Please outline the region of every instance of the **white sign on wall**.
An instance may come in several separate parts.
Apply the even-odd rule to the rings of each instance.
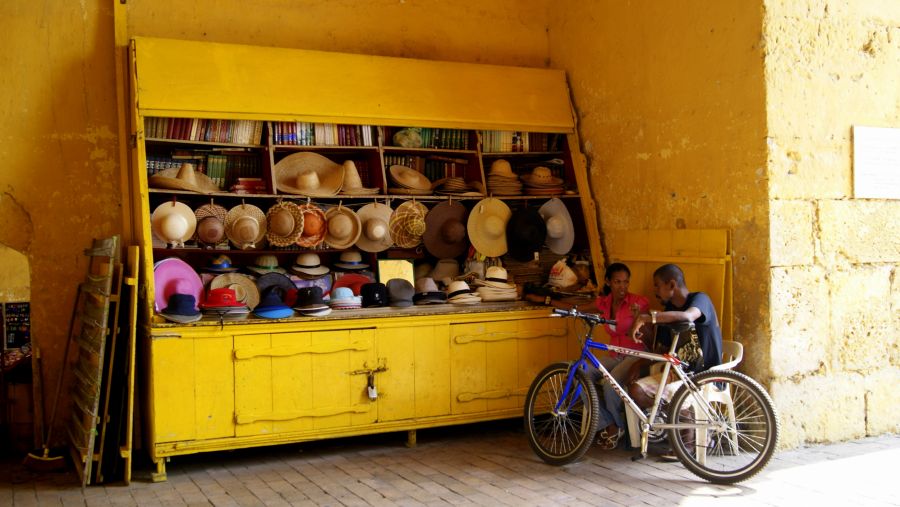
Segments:
[[[853,125],[853,164],[854,198],[864,198],[900,199],[900,128],[884,128]]]

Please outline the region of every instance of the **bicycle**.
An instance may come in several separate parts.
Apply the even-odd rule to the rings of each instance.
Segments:
[[[589,367],[596,368],[625,403],[627,410],[633,410],[641,424],[641,448],[636,460],[647,457],[649,435],[664,431],[677,458],[692,473],[712,483],[731,484],[748,479],[763,469],[772,457],[778,441],[779,421],[770,396],[754,379],[736,371],[711,369],[695,374],[683,371],[688,365],[676,356],[677,336],[684,332],[696,333],[692,322],[669,325],[673,338],[668,354],[658,354],[595,342],[591,337],[595,326],[614,322],[594,314],[554,309],[551,316],[579,318],[585,326],[580,359],[551,364],[539,373],[532,383],[525,398],[525,427],[531,448],[546,463],[559,466],[574,462],[583,456],[592,444],[599,425],[599,399]],[[591,349],[610,351],[663,363],[662,377],[648,416],[592,354]],[[668,402],[668,417],[657,417],[671,372],[683,383]]]

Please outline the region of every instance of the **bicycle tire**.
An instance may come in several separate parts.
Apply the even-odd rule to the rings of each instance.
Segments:
[[[668,430],[670,444],[675,454],[684,466],[694,474],[710,482],[718,484],[733,484],[746,480],[761,471],[769,462],[777,445],[780,428],[779,420],[770,396],[756,381],[744,374],[729,370],[702,372],[691,379],[700,390],[709,389],[712,397],[721,399],[709,401],[709,406],[715,419],[706,430],[705,444],[700,430]],[[673,423],[698,423],[707,422],[701,411],[694,406],[694,395],[684,384],[677,390],[670,403],[668,418]],[[726,390],[730,397],[734,415],[734,423],[729,420]],[[695,451],[690,450],[685,438],[694,440]],[[725,431],[718,431],[722,426],[726,427]]]
[[[578,460],[587,452],[593,442],[599,423],[599,399],[593,383],[583,370],[576,371],[569,397],[568,408],[561,413],[554,413],[554,408],[563,393],[571,364],[562,362],[551,364],[538,374],[532,383],[525,398],[525,428],[529,443],[534,452],[546,463],[557,466],[568,464]]]

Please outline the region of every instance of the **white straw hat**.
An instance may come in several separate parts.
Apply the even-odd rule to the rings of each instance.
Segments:
[[[344,172],[344,167],[317,153],[311,152],[298,152],[290,155],[276,163],[273,169],[276,182],[276,188],[280,192],[318,197],[326,197],[336,195],[340,190],[343,182]]]
[[[154,235],[165,242],[178,246],[183,246],[184,242],[193,236],[196,228],[197,222],[194,212],[186,204],[176,201],[170,201],[159,205],[151,215],[151,227]]]
[[[375,202],[363,206],[357,213],[361,223],[361,234],[355,245],[360,249],[369,252],[380,252],[386,250],[391,247],[393,243],[390,232],[390,219],[393,210],[386,204]]]
[[[499,257],[507,252],[506,226],[512,214],[510,209],[501,199],[487,198],[478,202],[469,214],[467,228],[470,241],[477,251],[489,257]]]

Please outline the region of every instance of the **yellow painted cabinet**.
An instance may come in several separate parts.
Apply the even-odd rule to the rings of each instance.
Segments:
[[[379,364],[387,369],[375,376],[379,397],[378,417],[380,422],[427,418],[450,415],[450,365],[447,359],[449,355],[448,324],[438,325],[420,325],[405,327],[388,327],[379,329],[377,334]]]

